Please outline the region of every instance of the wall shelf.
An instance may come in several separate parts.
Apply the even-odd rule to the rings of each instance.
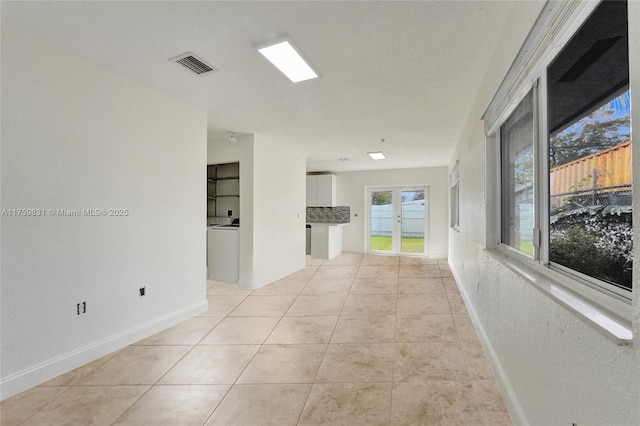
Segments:
[[[207,166],[207,216],[210,217],[222,216],[227,217],[230,213],[235,217],[239,217],[239,197],[240,187],[239,183],[240,177],[239,162],[230,163],[212,164]]]
[[[239,176],[232,176],[228,177],[221,177],[209,178],[206,180],[210,183],[214,183],[218,181],[229,180],[239,180]]]

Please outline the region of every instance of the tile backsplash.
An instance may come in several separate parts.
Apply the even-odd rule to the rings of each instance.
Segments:
[[[306,207],[306,223],[334,223],[338,224],[345,223],[350,223],[350,206],[339,206],[335,207]]]

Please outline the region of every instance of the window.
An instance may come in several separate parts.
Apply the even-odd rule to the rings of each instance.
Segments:
[[[502,125],[500,129],[501,196],[501,243],[530,256],[534,256],[533,237],[534,189],[533,161],[534,157],[534,137],[533,90],[531,90]]]
[[[626,1],[604,1],[597,5],[560,3],[557,11],[548,5],[538,23],[547,33],[533,30],[484,116],[489,135],[495,134],[491,156],[498,169],[495,176],[496,194],[495,244],[513,259],[557,274],[559,281],[591,287],[622,301],[630,302],[632,286],[632,144],[630,110],[628,26]],[[576,12],[576,7],[591,8],[588,16],[572,34],[563,33],[553,26],[574,16],[587,16],[583,9]],[[562,37],[562,44],[552,37]]]
[[[629,69],[626,2],[608,1],[601,4],[549,66],[547,72],[548,121],[549,137],[549,263],[570,273],[574,271],[621,289],[631,290],[632,250],[631,197],[632,187],[631,162]]]
[[[450,178],[450,227],[456,230],[460,229],[459,228],[459,166],[458,168],[459,162],[457,161],[451,173]]]

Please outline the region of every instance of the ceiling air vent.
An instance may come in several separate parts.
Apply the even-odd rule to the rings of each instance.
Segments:
[[[218,69],[206,63],[191,52],[188,52],[170,59],[169,60],[177,63],[188,69],[196,74],[200,75],[214,72],[218,71]]]

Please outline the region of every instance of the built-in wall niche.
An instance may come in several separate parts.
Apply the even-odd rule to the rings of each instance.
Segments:
[[[238,161],[233,163],[212,164],[207,166],[207,217],[228,217],[230,211],[233,218],[240,218],[240,169]]]

